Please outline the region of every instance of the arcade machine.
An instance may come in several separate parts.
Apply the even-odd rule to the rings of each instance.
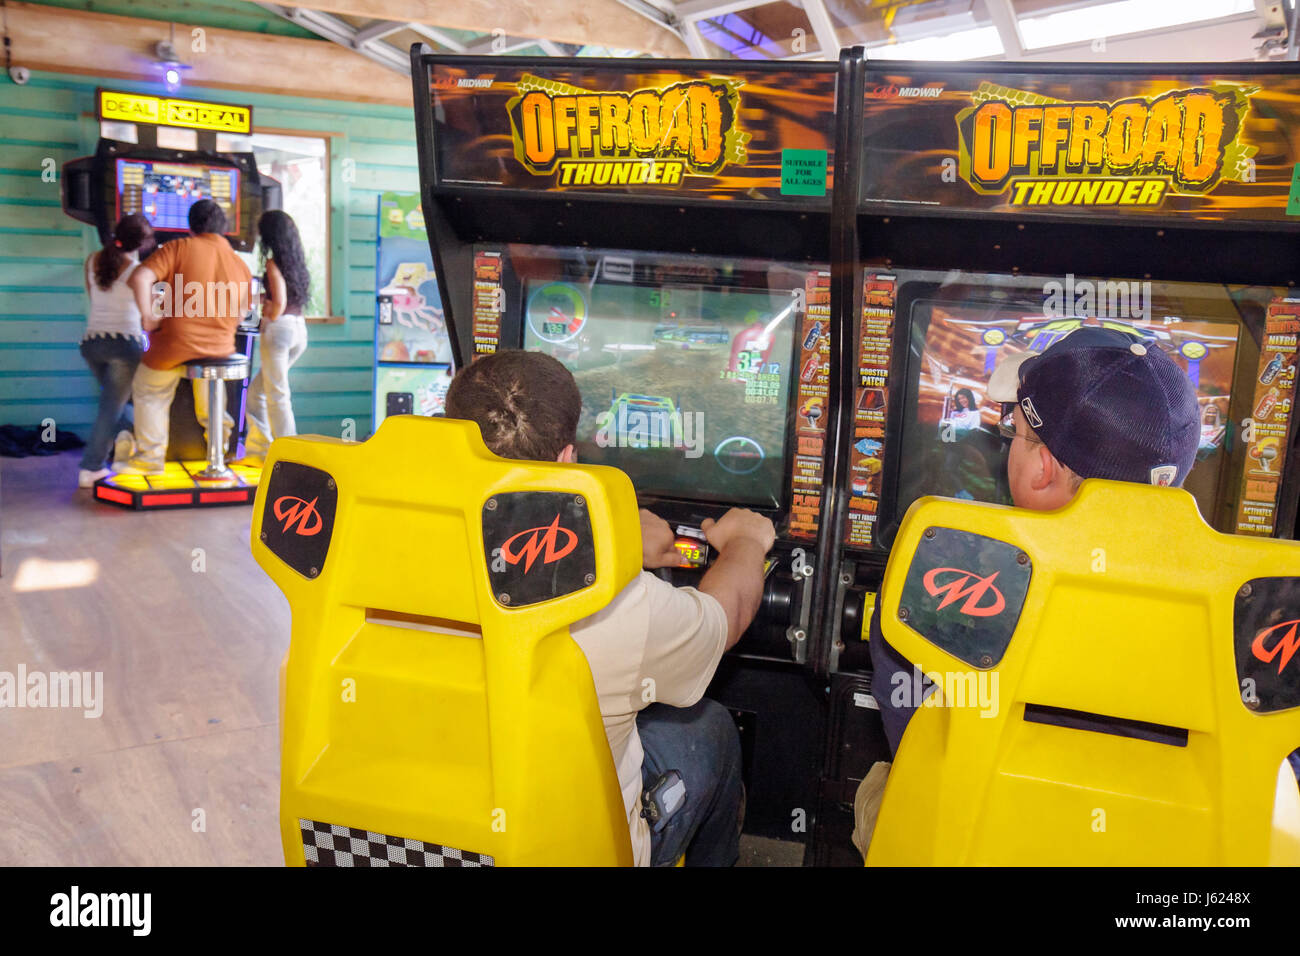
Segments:
[[[94,155],[67,162],[62,173],[63,207],[66,214],[97,228],[101,242],[107,242],[120,216],[140,212],[150,221],[159,244],[188,235],[188,211],[195,202],[208,198],[220,204],[230,224],[226,237],[236,252],[251,253],[257,241],[256,226],[263,211],[280,207],[280,185],[259,173],[253,153],[218,151],[217,133],[248,134],[252,129],[252,107],[169,99],[100,89],[96,93],[97,118],[134,123],[136,143],[100,138]],[[96,499],[136,510],[252,503],[261,469],[232,465],[233,478],[201,481],[196,475],[206,466],[204,432],[196,419],[191,388],[179,386],[172,407],[167,469],[162,476],[111,475],[95,484]],[[226,410],[236,420],[226,455],[234,460],[245,422],[246,379],[226,382]],[[252,360],[259,320],[254,303],[247,315],[236,338],[236,350]],[[195,130],[196,149],[169,148],[158,145],[160,128]]]
[[[821,493],[826,476],[825,423],[836,416],[836,396],[828,390],[833,357],[830,237],[831,198],[840,159],[836,106],[849,64],[438,57],[417,44],[412,53],[423,200],[442,298],[458,366],[502,348],[523,348],[551,354],[572,369],[582,394],[578,459],[617,466],[631,477],[642,504],[677,528],[682,567],[664,575],[679,584],[697,582],[710,558],[699,524],[737,504],[770,515],[778,530],[759,617],[721,667],[707,695],[729,707],[740,726],[747,788],[746,832],[807,843],[825,725],[825,685],[818,680],[809,651]]]
[[[1096,324],[1122,329],[1144,348],[1162,348],[1186,371],[1200,402],[1202,427],[1198,461],[1186,482],[1207,524],[1224,533],[1293,538],[1300,480],[1292,426],[1300,321],[1300,106],[1300,71],[1276,65],[1089,66],[980,64],[949,66],[861,61],[853,92],[855,160],[842,185],[859,203],[847,237],[856,266],[854,317],[838,331],[848,360],[836,370],[844,415],[836,424],[846,455],[838,461],[832,524],[841,540],[824,585],[831,692],[831,728],[814,858],[819,863],[861,861],[848,846],[854,789],[875,760],[889,759],[871,692],[868,623],[894,536],[909,505],[924,494],[1010,504],[1005,465],[1009,443],[998,436],[1003,409],[986,396],[990,372],[1003,357],[1043,349],[1077,327]]]
[[[451,348],[441,304],[419,195],[385,192],[378,199],[376,284],[377,288],[373,430],[390,414],[442,415],[453,371]]]

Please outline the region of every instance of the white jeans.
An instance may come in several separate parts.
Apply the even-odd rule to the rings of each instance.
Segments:
[[[250,385],[247,398],[248,433],[245,447],[246,455],[266,456],[273,439],[297,435],[289,385],[289,370],[306,350],[308,342],[305,321],[301,316],[286,314],[265,325],[260,337],[259,350],[261,358],[260,368]]]
[[[165,370],[155,370],[142,363],[138,366],[133,380],[132,391],[135,410],[135,439],[137,448],[133,464],[144,466],[160,466],[164,463],[169,441],[170,408],[177,385],[184,378],[186,369],[184,365]],[[204,426],[205,440],[207,436],[209,380],[197,379],[192,382],[197,419]],[[225,416],[223,440],[228,443],[234,421],[228,411]]]

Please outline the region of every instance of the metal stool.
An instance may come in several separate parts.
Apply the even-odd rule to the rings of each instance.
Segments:
[[[228,479],[234,477],[233,472],[226,466],[224,424],[226,398],[225,381],[247,379],[250,369],[248,356],[236,353],[225,357],[214,357],[190,360],[185,363],[187,379],[206,379],[209,383],[209,404],[207,430],[207,467],[197,476],[206,479]]]

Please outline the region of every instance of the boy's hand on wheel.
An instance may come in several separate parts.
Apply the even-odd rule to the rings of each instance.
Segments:
[[[675,546],[676,537],[667,522],[645,509],[640,509],[640,516],[643,552],[643,567],[648,570],[680,566],[680,555]]]
[[[757,544],[765,555],[772,547],[775,540],[775,529],[770,519],[747,509],[732,508],[719,520],[707,519],[700,525],[708,542],[720,553],[725,552],[729,544],[738,539],[747,539]]]

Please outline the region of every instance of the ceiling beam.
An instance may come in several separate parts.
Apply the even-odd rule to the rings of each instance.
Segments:
[[[683,38],[692,57],[702,59],[709,59],[709,51],[705,46],[696,21],[684,21],[681,28]]]
[[[185,86],[249,91],[259,93],[412,106],[412,87],[409,79],[340,46],[316,40],[204,27],[205,53],[190,53],[186,26],[186,43],[179,45],[186,66]],[[111,77],[162,85],[160,77],[148,68],[149,53],[159,40],[168,39],[168,23],[158,21],[10,1],[6,5],[14,64],[41,71]],[[74,51],[94,51],[93,56],[77,57]]]
[[[765,5],[772,0],[686,0],[686,2],[679,3],[676,8],[677,17],[687,22],[709,19]]]
[[[283,0],[280,6],[323,11],[330,14],[425,24],[430,26],[486,33],[498,30],[511,37],[532,37],[585,46],[611,46],[667,56],[685,56],[688,51],[682,39],[665,26],[659,26],[615,0],[530,0],[526,2],[503,3],[498,0],[457,0],[449,3],[442,0]]]
[[[416,23],[407,23],[407,28],[414,32],[455,53],[467,53],[467,46],[444,32],[428,25]]]
[[[407,28],[405,23],[382,20],[376,20],[355,31],[354,44],[359,46],[372,40],[378,40]]]
[[[824,5],[822,0],[803,0],[803,7],[815,34],[821,51],[820,58],[826,60],[837,60],[840,52],[840,43],[836,30]]]
[[[1024,55],[1024,42],[1019,31],[1018,16],[1010,0],[985,0],[985,6],[990,18],[997,30],[1006,57],[1010,59],[1021,59]]]
[[[317,34],[321,37],[360,54],[399,73],[409,76],[409,59],[400,51],[380,41],[371,42],[358,39],[359,31],[340,19],[314,10],[291,8],[276,3],[260,2],[259,6]]]

